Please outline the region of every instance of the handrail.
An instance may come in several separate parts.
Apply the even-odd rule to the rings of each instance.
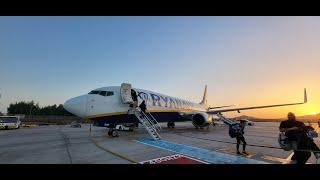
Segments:
[[[155,125],[143,111],[139,111],[146,117],[147,121],[152,128],[153,128],[154,132],[154,134],[155,132],[160,139],[160,136],[158,132],[156,131],[159,130]]]
[[[157,131],[158,128],[155,125],[153,120],[142,111],[141,110],[140,108],[137,108],[133,110],[133,111],[135,115],[143,125],[151,136],[156,140],[159,140],[157,139],[161,138]]]
[[[154,125],[155,123],[158,128],[158,130],[159,130],[163,129],[161,127],[158,123],[158,122],[149,111],[148,113],[151,117],[154,122]]]
[[[141,113],[145,116],[147,120],[153,128],[157,130],[159,128],[155,127],[155,125],[143,111],[140,111],[140,113]]]

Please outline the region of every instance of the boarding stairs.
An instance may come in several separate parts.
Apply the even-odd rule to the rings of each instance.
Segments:
[[[149,113],[144,113],[144,112],[139,109],[141,108],[136,108],[131,110],[131,112],[138,118],[140,123],[143,125],[150,135],[154,140],[160,140],[161,138],[158,132],[156,132],[161,130],[161,127],[153,116]]]

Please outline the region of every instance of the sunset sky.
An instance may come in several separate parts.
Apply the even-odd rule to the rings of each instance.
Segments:
[[[0,17],[0,111],[5,112],[10,102],[35,100],[42,106],[54,104],[63,104],[67,99],[86,93],[98,87],[119,85],[123,82],[129,82],[135,87],[150,90],[200,103],[203,94],[204,86],[208,84],[208,102],[213,106],[229,105],[233,103],[237,107],[299,102],[303,101],[303,88],[307,88],[309,102],[304,105],[244,111],[240,113],[225,113],[230,116],[246,115],[264,118],[276,118],[285,116],[289,110],[299,115],[320,113],[320,17],[171,17],[164,17]]]

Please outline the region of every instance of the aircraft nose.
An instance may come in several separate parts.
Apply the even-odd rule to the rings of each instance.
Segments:
[[[87,99],[85,95],[81,96],[80,96],[73,98],[72,98],[66,101],[63,106],[67,111],[77,116],[82,117],[86,115],[86,107]]]

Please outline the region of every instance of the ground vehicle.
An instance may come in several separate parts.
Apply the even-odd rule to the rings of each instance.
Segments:
[[[76,121],[74,121],[71,123],[71,127],[76,128],[81,128],[81,124]]]
[[[19,118],[20,117],[14,116],[0,116],[0,129],[16,129],[20,128],[21,122]]]

